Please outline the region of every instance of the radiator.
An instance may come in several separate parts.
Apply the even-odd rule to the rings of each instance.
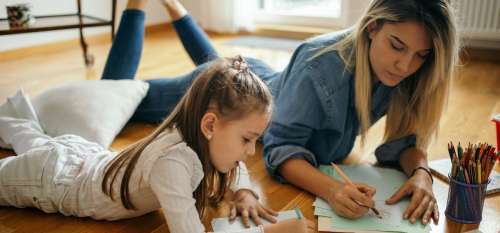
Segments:
[[[465,38],[469,39],[497,41],[500,41],[500,0],[453,0],[452,3],[454,5],[459,22],[459,28]]]

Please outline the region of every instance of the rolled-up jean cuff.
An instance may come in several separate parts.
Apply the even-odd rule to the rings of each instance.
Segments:
[[[122,14],[125,15],[127,15],[127,17],[132,17],[130,16],[145,18],[145,12],[141,10],[137,9],[128,9],[124,10]]]
[[[191,15],[189,14],[187,14],[182,17],[172,22],[173,25],[176,26],[183,26],[184,24],[188,24],[195,23],[195,22]]]
[[[313,153],[306,149],[300,146],[280,146],[272,149],[269,155],[265,161],[267,170],[272,177],[281,183],[287,183],[286,179],[282,177],[279,173],[278,169],[281,164],[290,159],[303,159],[315,167],[317,167],[318,163]]]

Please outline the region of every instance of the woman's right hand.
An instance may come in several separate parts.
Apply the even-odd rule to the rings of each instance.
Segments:
[[[332,186],[330,194],[327,200],[329,204],[338,215],[351,219],[356,219],[366,214],[370,209],[366,207],[373,207],[374,205],[373,197],[376,191],[375,188],[369,186],[365,184],[356,183],[352,185],[342,183],[338,183],[340,184],[334,188]]]
[[[284,232],[291,233],[311,233],[316,232],[316,228],[315,223],[311,221],[306,219],[288,219],[278,222],[279,223],[269,224],[264,226],[264,232],[267,233],[280,233]]]

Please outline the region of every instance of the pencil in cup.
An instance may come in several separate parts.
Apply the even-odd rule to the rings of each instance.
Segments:
[[[449,177],[450,185],[448,197],[447,207],[444,214],[451,220],[462,223],[479,223],[482,218],[482,211],[486,194],[486,189],[490,179],[488,178],[495,166],[496,160],[498,160],[499,153],[495,153],[495,147],[491,146],[486,143],[481,143],[473,145],[469,143],[468,147],[463,151],[460,142],[455,151],[452,141],[448,145],[452,167]]]
[[[466,149],[463,154],[461,153],[462,149],[459,142],[457,152],[459,150],[458,157],[452,142],[451,141],[448,145],[452,167],[450,176],[458,181],[469,184],[482,184],[488,181],[488,178],[495,167],[496,162],[500,156],[500,152],[495,152],[495,147],[491,146],[486,143],[481,143],[477,145],[469,145]]]
[[[346,184],[355,186],[354,185],[350,179],[348,177],[337,165],[332,162],[331,164],[332,166],[336,171],[342,178]],[[378,218],[382,218],[379,211],[374,207],[370,207],[357,202],[355,202],[359,205],[370,209],[375,213]]]

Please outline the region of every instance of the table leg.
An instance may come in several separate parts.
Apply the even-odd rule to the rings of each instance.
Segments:
[[[88,47],[85,41],[83,31],[83,21],[81,11],[81,1],[79,0],[77,0],[78,11],[77,15],[78,13],[80,28],[79,26],[80,41],[81,47],[82,45],[84,59],[86,67],[92,67],[94,63],[94,57],[90,54],[88,54],[88,50],[87,47]]]

